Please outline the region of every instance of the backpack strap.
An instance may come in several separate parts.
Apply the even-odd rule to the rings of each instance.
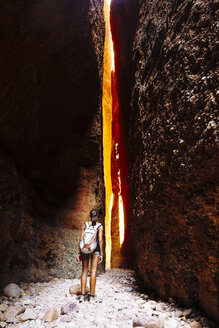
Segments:
[[[99,223],[94,226],[90,225],[89,222],[85,222],[85,229],[91,227],[97,231],[102,224],[100,223]]]
[[[96,228],[97,231],[102,224],[100,223],[98,223],[95,228]]]

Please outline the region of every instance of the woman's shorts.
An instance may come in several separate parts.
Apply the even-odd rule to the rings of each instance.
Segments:
[[[81,252],[81,255],[84,256],[100,256],[100,252],[98,251],[94,251],[93,253],[89,254],[85,254]]]
[[[100,252],[99,251],[95,251],[90,255],[95,256],[100,256]]]

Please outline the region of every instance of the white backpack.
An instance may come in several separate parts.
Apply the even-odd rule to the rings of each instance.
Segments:
[[[80,249],[82,253],[86,254],[90,254],[96,249],[97,245],[97,237],[96,239],[98,229],[101,225],[101,223],[99,223],[94,226],[90,225],[87,221],[85,224],[85,229],[83,238],[80,242]]]

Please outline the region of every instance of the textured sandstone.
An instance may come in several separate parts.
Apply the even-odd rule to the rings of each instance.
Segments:
[[[53,275],[72,277],[78,274],[79,266],[76,261],[78,229],[94,205],[101,207],[103,194],[101,159],[101,106],[102,84],[102,63],[104,34],[103,1],[73,1],[69,0],[57,1],[42,0],[34,1],[21,0],[18,5],[16,0],[8,1],[2,0],[0,6],[0,41],[1,45],[0,66],[1,89],[0,94],[0,230],[0,285],[5,285],[12,278],[25,280],[50,279]]]
[[[216,218],[217,180],[217,119],[218,97],[216,91],[216,63],[218,56],[216,13],[218,9],[218,2],[209,0],[177,1],[113,1],[112,19],[114,39],[116,43],[116,48],[120,53],[116,55],[116,64],[119,83],[121,109],[124,117],[128,112],[129,130],[130,186],[130,214],[132,222],[132,230],[136,247],[136,265],[145,285],[148,289],[155,290],[163,297],[171,297],[187,305],[197,304],[215,319],[219,321],[216,276],[217,240]],[[126,83],[126,89],[130,94],[130,102],[126,104],[124,87],[121,82],[129,73],[129,79]],[[127,29],[136,22],[135,13],[137,9],[137,23],[129,35]]]
[[[0,232],[1,238],[0,246],[1,250],[0,260],[2,264],[0,267],[0,278],[3,288],[9,281],[19,281],[19,279],[30,281],[35,281],[40,279],[49,280],[56,276],[75,277],[79,272],[81,264],[76,261],[78,250],[77,240],[79,231],[75,230],[71,230],[56,224],[50,224],[42,219],[35,219],[29,214],[30,202],[26,190],[28,183],[27,179],[22,175],[18,173],[14,166],[13,161],[0,150],[1,158],[1,178],[0,191],[2,204]],[[29,290],[24,292],[28,294]]]

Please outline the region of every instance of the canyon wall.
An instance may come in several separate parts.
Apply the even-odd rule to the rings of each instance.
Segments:
[[[120,105],[123,117],[124,135],[127,139],[129,155],[130,205],[130,216],[136,256],[136,267],[148,290],[155,291],[164,298],[172,297],[182,304],[189,306],[197,306],[204,310],[206,314],[218,321],[217,256],[217,234],[216,209],[218,177],[217,172],[217,118],[218,94],[216,90],[216,64],[219,52],[217,37],[216,17],[219,2],[207,0],[164,1],[140,0],[113,0],[111,12],[112,29],[115,46],[116,69],[119,86]]]
[[[74,277],[79,274],[80,264],[75,262],[78,251],[79,228],[87,218],[92,207],[98,207],[103,213],[104,195],[102,172],[102,153],[101,110],[104,31],[103,0],[99,1],[44,0],[28,1],[2,0],[0,6],[0,41],[1,45],[0,66],[1,89],[0,95],[0,223],[0,286],[4,285],[8,282],[22,280],[47,280],[55,276],[62,277]]]

